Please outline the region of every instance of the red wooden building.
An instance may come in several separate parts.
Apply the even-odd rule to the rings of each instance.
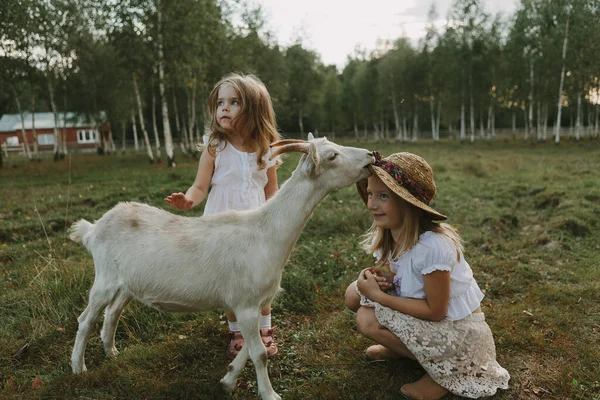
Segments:
[[[49,150],[53,150],[55,141],[54,133],[55,121],[53,113],[35,113],[34,119],[31,113],[26,112],[24,116],[25,123],[23,125],[20,114],[4,114],[0,120],[0,144],[7,149],[14,149],[21,148],[23,143],[22,127],[24,127],[28,143],[31,149],[33,142],[33,136],[32,129],[34,121],[37,137],[39,151]],[[98,141],[100,132],[106,132],[110,129],[108,123],[99,124],[92,120],[88,120],[73,113],[58,113],[58,128],[61,134],[61,139],[64,131],[68,149],[95,149]],[[104,113],[100,114],[104,117]]]

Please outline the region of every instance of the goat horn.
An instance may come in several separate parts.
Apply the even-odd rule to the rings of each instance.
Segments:
[[[309,144],[303,141],[300,143],[297,142],[284,145],[273,150],[271,154],[271,159],[281,154],[291,152],[300,152],[308,154],[309,148]]]
[[[294,143],[309,143],[303,140],[291,139],[284,139],[272,143],[271,142],[270,147],[277,147],[286,145]]]

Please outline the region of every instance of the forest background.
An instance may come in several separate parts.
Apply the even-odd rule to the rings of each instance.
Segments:
[[[60,112],[72,111],[111,125],[98,143],[100,152],[114,152],[140,133],[139,147],[147,143],[149,159],[160,158],[163,147],[172,166],[175,145],[185,152],[193,151],[206,123],[206,97],[217,79],[232,71],[255,74],[264,81],[272,95],[280,130],[289,137],[310,131],[334,137],[342,133],[365,139],[409,141],[450,136],[465,141],[494,138],[498,133],[507,132],[527,140],[561,142],[561,128],[567,126],[569,138],[598,137],[598,112],[600,100],[600,0],[522,0],[513,15],[489,15],[479,0],[455,0],[450,8],[443,29],[436,28],[437,13],[434,2],[429,10],[426,36],[416,44],[405,37],[380,41],[376,49],[357,48],[342,68],[323,64],[319,55],[303,46],[301,35],[290,47],[281,47],[265,26],[265,16],[258,3],[228,0],[109,0],[100,2],[85,0],[4,0],[0,5],[0,114],[52,111],[58,121]],[[58,126],[55,130],[54,158],[63,158],[67,151]],[[36,148],[26,149],[31,158],[36,158]]]

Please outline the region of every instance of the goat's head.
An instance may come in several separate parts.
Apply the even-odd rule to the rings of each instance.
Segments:
[[[325,137],[316,139],[309,132],[307,141],[290,139],[281,140],[272,144],[273,150],[272,157],[288,152],[299,152],[306,153],[302,156],[297,170],[331,190],[345,187],[370,176],[371,172],[368,167],[374,160],[372,152],[365,149],[342,146],[329,141]]]

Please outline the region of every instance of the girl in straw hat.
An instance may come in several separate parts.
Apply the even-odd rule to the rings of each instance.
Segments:
[[[494,395],[498,388],[508,389],[509,373],[497,363],[494,340],[479,305],[484,296],[473,277],[472,270],[463,255],[463,249],[460,236],[450,225],[440,222],[448,218],[428,205],[436,192],[432,169],[425,160],[413,153],[395,153],[384,159],[376,152],[377,161],[371,166],[373,176],[357,184],[359,193],[374,218],[373,224],[365,236],[363,247],[374,254],[378,268],[365,268],[346,291],[346,303],[356,314],[357,328],[362,334],[378,343],[367,348],[367,357],[377,360],[405,357],[417,360],[427,373],[417,382],[403,385],[400,390],[403,397],[411,399],[438,399],[450,392],[465,397],[476,398]]]

